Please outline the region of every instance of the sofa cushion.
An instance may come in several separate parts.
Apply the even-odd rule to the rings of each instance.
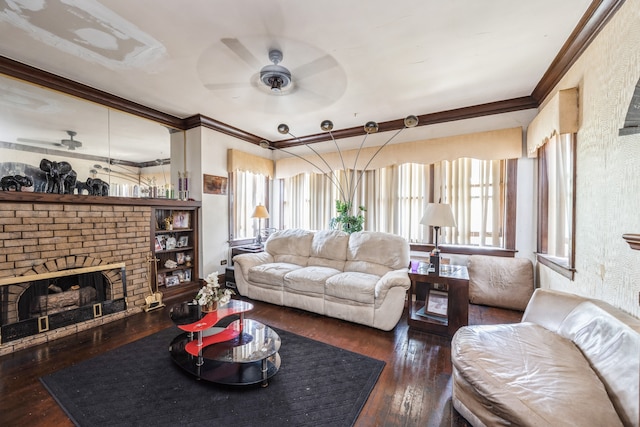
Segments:
[[[250,281],[260,286],[279,287],[283,287],[284,283],[284,276],[294,270],[302,268],[301,266],[287,263],[274,262],[255,266],[249,269],[249,273],[248,277]]]
[[[529,322],[510,325],[487,325],[463,327],[455,335],[452,341],[452,361],[458,374],[476,393],[475,400],[481,402],[482,406],[489,409],[492,415],[506,421],[500,424],[530,426],[544,425],[555,426],[622,426],[621,422],[604,386],[578,348],[569,340],[538,325]]]
[[[374,304],[375,298],[375,286],[380,278],[379,276],[372,274],[357,272],[344,272],[334,275],[327,279],[325,289],[325,295],[330,296],[348,301],[353,301],[366,304]]]
[[[328,267],[343,271],[346,258],[347,247],[349,239],[349,235],[343,231],[335,230],[324,230],[315,232],[311,244],[309,261],[307,265],[312,266],[317,266]]]
[[[479,255],[471,255],[467,263],[469,278],[469,302],[479,304],[524,311],[534,291],[533,263],[528,259]]]
[[[265,244],[265,251],[272,255],[275,261],[284,263],[295,264],[302,266],[306,266],[310,253],[311,242],[313,238],[314,232],[313,231],[297,229],[278,230],[270,235]]]
[[[324,295],[325,291],[325,283],[328,278],[334,275],[341,273],[341,271],[333,268],[314,266],[310,266],[291,271],[284,276],[284,285],[285,289],[301,293],[309,294]]]
[[[345,264],[344,271],[350,271],[366,273],[382,276],[392,270],[407,268],[409,261],[409,245],[404,238],[392,234],[379,232],[370,232],[366,231],[354,233],[350,235],[347,253],[347,261]]]

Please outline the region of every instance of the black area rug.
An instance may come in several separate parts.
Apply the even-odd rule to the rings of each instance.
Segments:
[[[384,362],[328,345],[278,329],[282,342],[280,353],[282,361],[280,371],[270,379],[268,388],[253,386],[248,388],[224,387],[197,380],[172,362],[168,349],[171,340],[182,331],[176,328],[170,328],[44,377],[41,381],[75,424],[81,426],[165,426],[169,425],[262,426],[349,426],[353,425],[384,367]]]

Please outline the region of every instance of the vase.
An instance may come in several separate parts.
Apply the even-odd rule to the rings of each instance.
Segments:
[[[208,303],[207,304],[203,311],[208,312],[212,312],[217,310],[218,301],[212,301]]]

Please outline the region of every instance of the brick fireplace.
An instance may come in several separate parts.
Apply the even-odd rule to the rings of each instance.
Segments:
[[[0,192],[0,279],[84,267],[91,265],[124,263],[126,274],[126,310],[113,313],[106,313],[81,322],[0,344],[0,355],[6,354],[115,320],[141,311],[145,296],[149,294],[147,276],[147,256],[150,250],[150,236],[151,206],[154,200],[32,193]],[[112,271],[110,280],[117,282],[116,272]]]

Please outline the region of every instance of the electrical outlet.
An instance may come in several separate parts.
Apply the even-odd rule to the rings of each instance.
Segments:
[[[220,261],[220,265],[225,265],[227,264],[227,260],[225,259],[224,259]]]

